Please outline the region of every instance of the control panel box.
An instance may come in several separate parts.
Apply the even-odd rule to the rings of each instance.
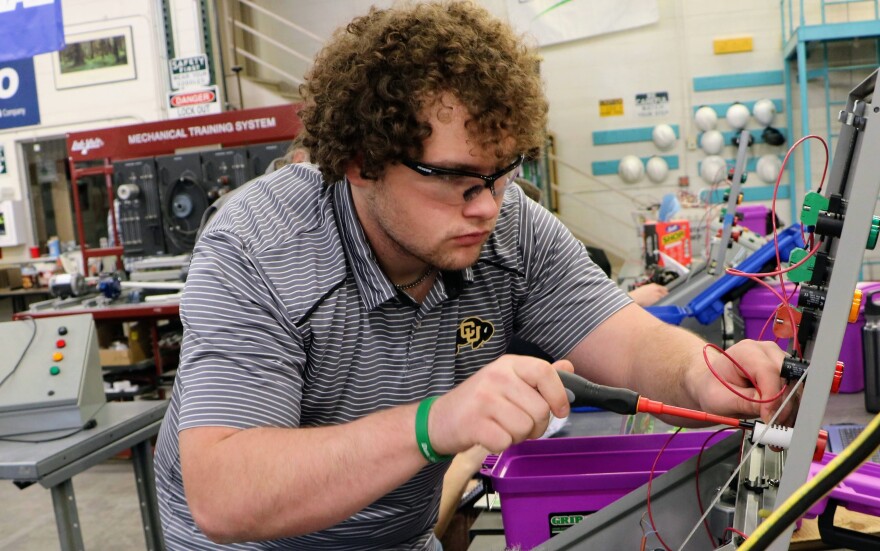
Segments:
[[[0,436],[20,435],[40,432],[81,428],[94,416],[105,402],[97,334],[92,316],[86,314],[0,323],[0,348],[6,361],[0,367]]]
[[[8,247],[22,245],[25,241],[24,228],[25,226],[23,202],[19,201],[6,200],[0,202],[0,247]]]

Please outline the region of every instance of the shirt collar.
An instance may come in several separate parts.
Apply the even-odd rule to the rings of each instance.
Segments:
[[[350,183],[346,180],[333,184],[334,212],[339,229],[344,252],[365,306],[369,312],[384,302],[397,296],[398,291],[378,264],[358,218],[351,193]],[[472,267],[459,271],[441,272],[443,278],[438,278],[446,295],[451,298],[457,297],[465,286],[473,282],[474,276]]]

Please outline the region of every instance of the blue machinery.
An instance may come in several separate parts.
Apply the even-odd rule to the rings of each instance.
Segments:
[[[645,309],[662,320],[677,325],[691,316],[704,325],[709,325],[722,315],[730,292],[748,282],[746,278],[726,274],[716,277],[700,275],[688,282],[681,285],[681,292],[674,290],[665,299]],[[768,263],[776,259],[776,248],[773,241],[769,241],[735,267],[739,270],[750,274],[760,272]],[[804,247],[800,225],[793,225],[779,232],[778,241],[781,261],[787,261],[792,250]],[[684,306],[675,305],[690,294],[695,294]]]

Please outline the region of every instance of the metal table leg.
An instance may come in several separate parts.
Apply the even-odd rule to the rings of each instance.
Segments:
[[[151,551],[164,551],[164,545],[159,517],[156,494],[151,441],[147,438],[132,447],[132,458],[142,518],[147,549]]]
[[[62,551],[83,551],[84,547],[73,487],[72,479],[67,479],[51,488],[57,528]]]

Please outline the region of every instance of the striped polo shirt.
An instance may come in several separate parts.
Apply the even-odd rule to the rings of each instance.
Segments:
[[[630,301],[589,258],[585,249],[551,213],[527,198],[515,184],[507,187],[496,227],[473,266],[457,272],[442,272],[421,305],[396,288],[378,266],[358,220],[348,183],[324,184],[315,166],[291,165],[259,179],[228,202],[209,223],[195,249],[180,308],[185,334],[171,404],[161,429],[156,454],[157,487],[162,521],[168,549],[423,549],[432,543],[445,464],[427,465],[410,480],[340,524],[315,533],[276,541],[219,546],[210,542],[195,525],[183,493],[177,431],[198,426],[253,427],[315,427],[350,422],[371,413],[448,392],[486,364],[503,355],[514,332],[558,358],[566,356],[591,330]]]

